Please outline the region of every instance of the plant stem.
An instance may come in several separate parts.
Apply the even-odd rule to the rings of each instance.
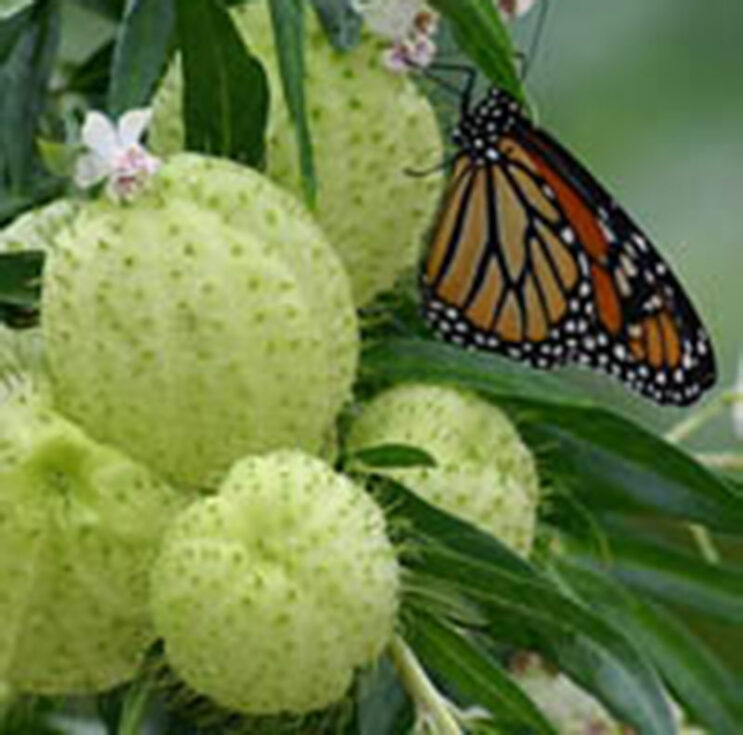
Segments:
[[[703,408],[682,421],[665,434],[665,439],[671,443],[678,444],[697,431],[720,412],[732,404],[743,401],[743,394],[738,391],[731,391],[722,394],[716,399]],[[720,560],[720,555],[707,528],[699,524],[689,523],[687,526],[703,559],[711,564],[718,564]],[[711,466],[722,466],[708,460],[712,457],[719,460],[720,455],[703,455],[696,457],[702,462]]]
[[[743,401],[743,395],[737,392],[727,392],[722,394],[701,409],[680,422],[665,434],[665,439],[672,443],[679,443],[685,440],[718,414],[718,413],[734,403]]]
[[[700,554],[704,560],[710,564],[715,565],[720,563],[721,557],[707,528],[699,524],[689,523],[687,526],[696,544]]]
[[[150,702],[151,688],[149,679],[145,678],[132,684],[126,694],[123,704],[117,735],[141,735],[144,727],[148,706]]]
[[[697,460],[706,465],[717,469],[732,470],[743,470],[743,454],[730,452],[722,452],[718,453],[710,452],[702,452],[695,455]]]
[[[411,696],[423,717],[432,723],[438,735],[462,735],[463,731],[455,717],[451,703],[436,689],[413,652],[401,637],[396,636],[390,647],[390,653],[405,688]]]

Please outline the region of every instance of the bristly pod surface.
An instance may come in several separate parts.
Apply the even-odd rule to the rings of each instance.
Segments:
[[[443,148],[433,108],[408,77],[394,74],[383,65],[381,45],[367,36],[352,52],[341,53],[331,48],[308,3],[306,50],[306,90],[318,186],[316,217],[339,254],[350,275],[356,304],[363,307],[378,293],[391,287],[401,272],[417,263],[426,232],[436,209],[441,186],[441,173],[412,177],[406,169],[425,169],[443,162]],[[266,68],[271,84],[272,94],[267,146],[267,174],[274,180],[300,194],[302,190],[293,126],[283,98],[270,19],[265,0],[234,8],[233,17],[241,33]],[[170,153],[184,149],[181,75],[177,64],[168,72],[155,100],[155,113],[150,143],[156,153]]]
[[[339,259],[303,206],[260,174],[226,160],[181,153],[166,163],[145,191],[130,205],[116,205],[103,198],[85,203],[70,226],[59,233],[44,272],[42,324],[55,399],[59,409],[100,440],[117,445],[173,482],[197,487],[213,483],[239,456],[293,446],[315,454],[322,451],[339,409],[350,396],[360,342],[349,282]]]
[[[396,554],[386,535],[383,513],[364,490],[317,459],[299,452],[285,451],[239,461],[231,470],[217,495],[197,501],[176,518],[166,537],[152,576],[152,603],[157,630],[164,640],[166,656],[176,672],[196,691],[233,710],[247,714],[302,713],[321,708],[341,699],[350,685],[355,668],[374,662],[391,639],[397,608],[399,576]]]
[[[513,424],[501,410],[475,395],[440,386],[417,384],[401,384],[378,395],[362,407],[351,428],[347,447],[351,451],[391,444],[403,444],[425,449],[438,464],[434,467],[417,467],[380,470],[408,487],[429,502],[482,528],[519,553],[527,555],[533,543],[539,494],[539,482],[533,457],[520,438]]]
[[[164,526],[183,503],[182,496],[154,478],[148,470],[111,448],[93,442],[80,429],[54,412],[27,386],[20,386],[0,404],[0,641],[0,678],[18,692],[49,695],[95,692],[120,684],[133,676],[154,636],[148,606],[148,574]]]
[[[56,233],[73,219],[77,210],[77,203],[70,199],[59,199],[31,210],[19,216],[8,226],[0,230],[0,252],[15,252],[31,250],[41,250],[46,252],[54,243]]]

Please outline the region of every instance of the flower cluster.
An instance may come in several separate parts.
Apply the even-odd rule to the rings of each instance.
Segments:
[[[438,25],[438,15],[422,0],[388,0],[381,2],[374,0],[355,0],[355,8],[363,17],[369,29],[375,34],[393,43],[384,53],[385,66],[392,71],[402,73],[414,69],[427,68],[432,62],[436,53],[436,45],[434,39]]]
[[[423,0],[352,0],[353,7],[363,18],[370,31],[392,44],[384,53],[385,64],[390,71],[401,73],[430,66],[435,57],[437,49],[434,39],[438,28],[438,14]],[[497,9],[505,20],[511,20],[524,14],[532,8],[537,0],[494,0]]]

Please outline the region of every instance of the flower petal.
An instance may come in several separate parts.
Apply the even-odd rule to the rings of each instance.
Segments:
[[[80,188],[85,189],[97,184],[109,175],[111,171],[111,166],[108,160],[95,153],[91,152],[82,155],[77,159],[74,177],[75,184]]]
[[[413,30],[416,17],[420,14],[428,10],[425,0],[354,0],[353,6],[363,17],[368,28],[374,33],[384,38],[395,41],[403,39],[407,34]]]
[[[152,117],[152,110],[148,108],[128,110],[118,121],[118,136],[119,142],[122,147],[127,148],[138,143],[149,125]]]
[[[109,158],[113,156],[118,147],[117,133],[113,124],[109,118],[103,114],[97,111],[89,111],[86,116],[81,134],[83,144],[91,151],[103,158]]]

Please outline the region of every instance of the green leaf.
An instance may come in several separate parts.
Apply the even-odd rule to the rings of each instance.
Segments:
[[[429,590],[434,601],[440,599],[443,584],[463,599],[462,615],[455,618],[464,625],[472,616],[467,600],[475,603],[487,621],[489,633],[517,646],[536,649],[605,703],[616,715],[648,735],[673,735],[673,722],[657,675],[643,654],[623,634],[585,607],[568,597],[547,577],[488,535],[434,508],[397,483],[379,481],[375,493],[393,523],[399,522],[405,533],[400,543],[411,552],[404,560],[410,572],[408,606],[430,612],[426,597]],[[449,596],[447,603],[456,603],[456,596]]]
[[[305,39],[304,8],[304,0],[270,0],[269,4],[282,82],[283,91],[290,117],[294,126],[304,193],[308,206],[314,208],[316,197],[316,182],[311,137],[306,108],[304,83],[305,77],[304,43]]]
[[[542,404],[529,406],[523,411],[520,429],[525,439],[538,451],[545,474],[570,491],[586,508],[598,512],[618,511],[651,516],[659,514],[699,523],[714,529],[739,534],[743,532],[743,497],[731,485],[676,447],[629,420],[598,407],[563,406],[558,408]]]
[[[27,6],[21,9],[17,12],[0,17],[0,64],[5,64],[20,36],[28,24],[31,13]]]
[[[128,0],[123,19],[118,27],[114,51],[108,100],[108,110],[112,116],[117,117],[129,110],[147,106],[166,65],[169,51],[172,46],[175,27],[175,13],[174,0]]]
[[[29,190],[34,173],[35,155],[35,140],[39,119],[45,103],[47,88],[58,46],[60,25],[59,0],[47,0],[35,4],[18,14],[0,22],[0,37],[6,42],[0,53],[4,59],[0,73],[0,176],[13,193],[24,193]]]
[[[360,40],[362,22],[360,17],[353,8],[349,0],[311,0],[318,14],[321,23],[332,45],[339,51],[347,51],[355,47]]]
[[[485,393],[494,398],[552,402],[560,404],[578,400],[579,395],[556,376],[528,369],[513,362],[493,355],[466,351],[461,348],[428,339],[393,338],[374,343],[364,351],[361,364],[362,376],[371,383],[384,385],[397,382],[416,381],[452,385]]]
[[[388,478],[378,476],[371,479],[370,487],[380,506],[387,509],[391,520],[403,519],[406,524],[412,524],[418,535],[427,538],[455,553],[472,556],[494,566],[530,576],[537,574],[535,568],[526,560],[512,552],[493,536],[482,532],[473,525],[442,511],[425,501],[404,486]]]
[[[40,251],[24,251],[16,253],[0,253],[0,321],[10,327],[19,328],[34,326],[38,320],[38,309],[41,291],[41,278],[45,254]]]
[[[363,671],[359,677],[357,688],[357,699],[358,735],[410,735],[415,721],[414,706],[401,683],[389,656],[385,655],[368,670]]]
[[[359,463],[370,468],[400,468],[423,467],[436,467],[436,460],[426,451],[417,447],[403,444],[385,444],[355,451],[348,456],[347,460],[352,463]]]
[[[264,159],[264,137],[268,113],[269,91],[266,75],[259,61],[250,54],[225,7],[217,0],[177,0],[177,22],[179,45],[182,53],[184,81],[184,112],[186,132],[186,145],[188,149],[230,158],[255,167],[261,166]]]
[[[46,174],[39,174],[33,178],[26,192],[21,193],[9,191],[0,187],[0,224],[5,224],[23,212],[35,206],[58,197],[64,193],[64,182],[56,177]]]
[[[74,171],[76,161],[80,153],[80,147],[39,137],[36,142],[40,157],[44,166],[52,175],[60,177],[70,177]]]
[[[63,735],[63,732],[50,722],[55,712],[55,701],[48,698],[29,696],[10,696],[0,701],[0,734],[5,735]]]
[[[696,610],[706,616],[718,619],[726,623],[743,624],[743,568],[720,564],[713,565],[703,561],[697,557],[672,547],[610,532],[607,536],[609,557],[605,559],[587,543],[574,538],[567,543],[571,556],[596,573],[610,574],[630,587],[666,603]]]
[[[623,628],[651,657],[679,700],[685,704],[699,722],[714,733],[736,733],[743,718],[743,704],[737,684],[716,658],[677,620],[668,611],[657,608],[634,597],[614,581],[574,560],[556,561],[556,568],[561,578],[565,580],[608,621]]]
[[[121,18],[124,11],[124,7],[126,0],[77,0],[77,3],[97,13],[103,17],[116,21]]]
[[[626,637],[620,628],[615,628],[593,612],[566,596],[545,578],[514,574],[457,554],[418,546],[416,561],[410,565],[420,571],[410,581],[414,587],[426,587],[426,577],[446,583],[460,594],[477,602],[489,622],[488,630],[491,635],[518,646],[537,650],[599,699],[620,719],[636,727],[643,733],[673,735],[673,722],[658,676],[643,652]]]
[[[110,84],[112,63],[116,42],[112,40],[102,45],[97,49],[82,63],[73,70],[65,86],[65,91],[75,92],[94,98],[96,106],[102,106]],[[96,101],[100,99],[100,104]]]
[[[514,64],[515,53],[507,31],[492,0],[430,0],[430,4],[442,14],[451,24],[456,41],[461,49],[490,80],[495,85],[508,92],[520,102],[525,104],[525,95]]]
[[[558,735],[556,731],[544,717],[536,706],[498,664],[482,653],[474,643],[448,625],[428,615],[420,613],[409,617],[404,633],[408,642],[427,668],[436,672],[437,676],[465,700],[461,704],[484,707],[492,716],[493,724],[505,728],[507,732],[532,733],[546,735]]]

